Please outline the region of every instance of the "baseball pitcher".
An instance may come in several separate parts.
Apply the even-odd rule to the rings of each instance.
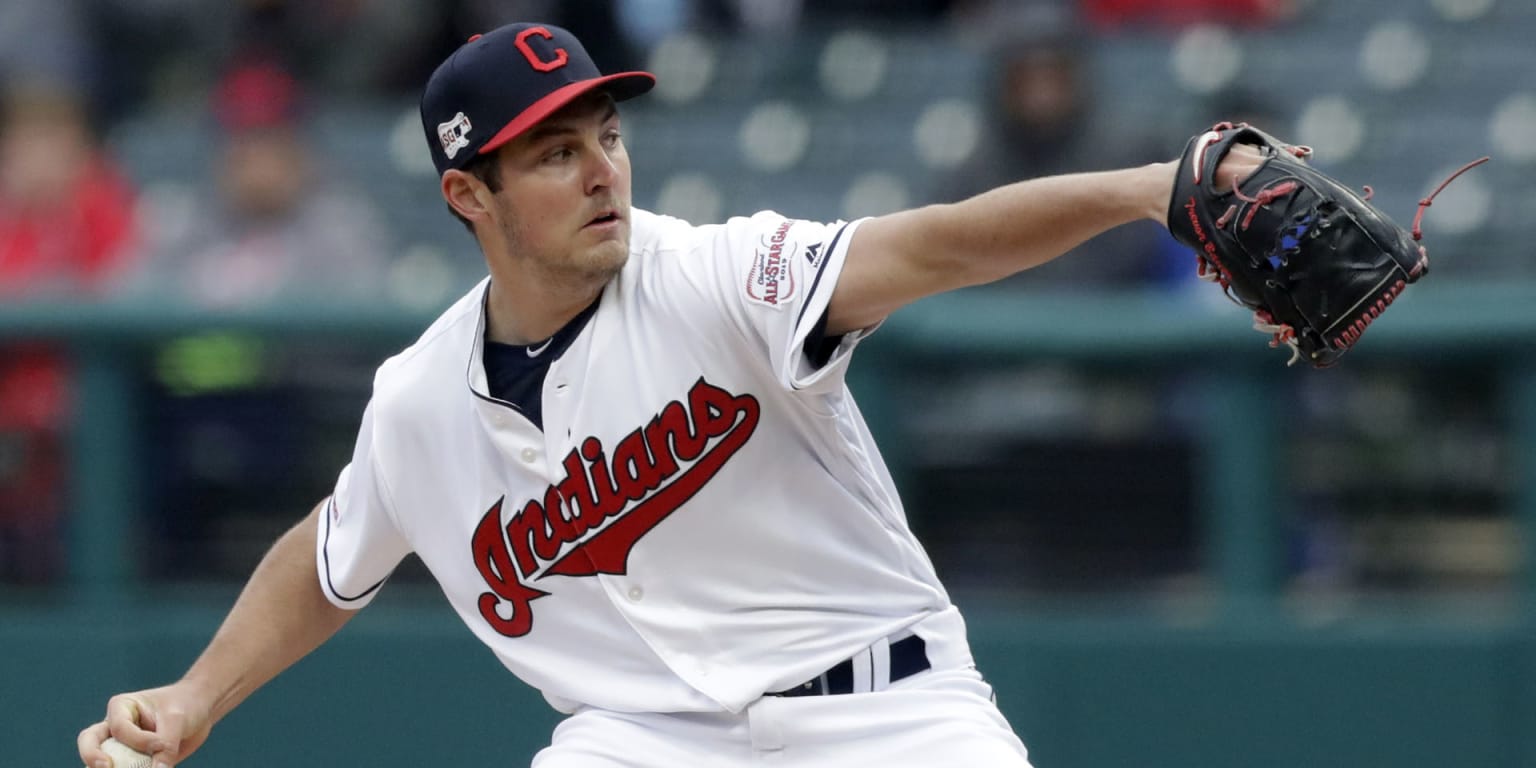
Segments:
[[[1101,231],[1144,217],[1165,223],[1179,162],[1025,181],[960,202],[849,222],[798,221],[767,211],[702,227],[635,208],[618,104],[653,87],[648,73],[600,74],[576,38],[552,25],[513,24],[473,38],[444,61],[426,84],[419,110],[446,206],[474,233],[489,275],[377,372],[350,463],[340,471],[333,493],[272,547],[209,645],[179,682],[110,698],[105,719],[82,730],[78,751],[88,767],[108,764],[100,745],[110,736],[169,767],[187,759],[249,694],[330,637],[377,594],[405,554],[420,556],[465,624],[508,668],[568,716],[533,762],[539,768],[819,767],[870,766],[1028,766],[1026,750],[993,702],[993,692],[972,659],[964,623],[909,527],[892,481],[844,380],[855,349],[893,311],[925,295],[999,279],[1054,258]],[[1249,175],[1262,159],[1255,147],[1238,144],[1208,171],[1223,190]]]

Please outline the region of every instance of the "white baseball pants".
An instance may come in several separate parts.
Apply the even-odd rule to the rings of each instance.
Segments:
[[[760,698],[741,713],[620,713],[591,709],[578,711],[557,726],[551,745],[536,755],[531,768],[848,768],[853,765],[886,768],[1030,768],[1026,750],[992,700],[992,689],[973,668],[925,671],[879,692],[821,696]]]

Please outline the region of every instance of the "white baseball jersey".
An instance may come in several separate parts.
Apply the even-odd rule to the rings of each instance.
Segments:
[[[843,379],[851,352],[864,333],[846,334],[827,363],[815,367],[801,350],[827,306],[857,224],[795,221],[770,212],[705,227],[635,209],[629,262],[605,290],[591,320],[548,370],[543,386],[543,430],[488,393],[483,360],[486,282],[449,308],[415,344],[380,367],[350,465],[342,471],[319,531],[317,554],[323,590],[336,605],[355,609],[368,603],[403,556],[415,551],[430,569],[460,617],[509,669],[566,713],[584,705],[629,712],[740,711],[763,694],[802,682],[870,644],[930,617],[943,618],[950,658],[934,659],[935,667],[968,663],[963,626],[908,525],[895,489]]]

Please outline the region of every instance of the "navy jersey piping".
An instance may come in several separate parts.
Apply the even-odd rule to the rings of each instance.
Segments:
[[[322,555],[325,565],[325,578],[327,588],[334,597],[344,602],[355,602],[363,599],[380,588],[387,580],[387,576],[383,578],[356,596],[346,596],[340,593],[333,582],[330,572],[328,547],[329,537],[331,530],[331,510],[336,504],[334,495],[328,499],[327,508],[324,515],[325,519],[325,533],[322,545]]]
[[[810,305],[810,298],[815,296],[826,267],[831,261],[839,241],[849,224],[844,224],[833,237],[827,250],[826,257],[821,266],[817,271],[807,295],[807,301],[803,304],[796,322],[797,327],[803,322],[805,313]]]

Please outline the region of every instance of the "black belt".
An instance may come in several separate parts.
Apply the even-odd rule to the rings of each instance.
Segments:
[[[804,683],[783,691],[765,693],[769,696],[790,697],[849,694],[854,692],[854,659],[848,659],[838,663],[820,675]],[[889,681],[893,683],[932,668],[926,654],[926,644],[920,636],[912,635],[889,644]]]

